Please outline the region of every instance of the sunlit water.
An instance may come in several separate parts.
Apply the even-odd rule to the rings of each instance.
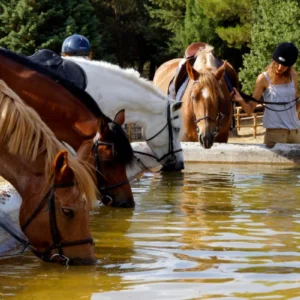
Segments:
[[[94,211],[91,222],[92,234],[96,242],[96,252],[101,264],[90,267],[67,267],[43,263],[29,252],[0,260],[0,299],[91,299],[95,300],[116,299],[173,299],[300,299],[300,169],[295,168],[273,167],[261,165],[252,166],[187,164],[184,173],[147,175],[133,184],[136,206],[135,210],[101,208]]]

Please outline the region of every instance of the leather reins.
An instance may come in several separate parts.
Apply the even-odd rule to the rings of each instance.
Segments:
[[[22,231],[24,232],[35,218],[41,211],[46,204],[48,204],[47,209],[49,213],[49,223],[52,240],[52,244],[46,251],[42,252],[36,249],[30,242],[23,239],[16,234],[1,222],[0,221],[0,226],[14,238],[20,242],[24,246],[23,253],[27,247],[39,258],[46,262],[55,262],[57,261],[65,265],[69,265],[70,259],[64,255],[63,248],[73,246],[88,244],[94,245],[93,238],[87,238],[75,241],[65,242],[61,242],[61,236],[57,224],[55,208],[55,189],[60,188],[64,188],[74,186],[74,182],[69,183],[59,184],[54,184],[42,199],[31,215],[21,227]],[[51,255],[51,250],[58,249],[58,253]]]
[[[176,117],[171,118],[170,105],[170,103],[168,103],[167,110],[167,122],[165,126],[155,134],[151,137],[145,140],[147,142],[152,140],[155,138],[167,128],[168,128],[169,138],[168,152],[161,157],[159,158],[151,154],[142,152],[140,151],[132,151],[135,153],[147,156],[153,158],[158,162],[160,162],[167,157],[170,164],[174,164],[177,160],[175,154],[182,151],[182,148],[175,150],[174,149],[173,140],[174,138],[172,125],[172,121],[179,118],[179,116],[174,116]]]
[[[111,206],[113,203],[113,199],[108,193],[109,190],[119,187],[126,184],[130,184],[128,179],[118,183],[109,185],[105,185],[105,179],[101,172],[100,161],[99,155],[98,152],[98,146],[103,145],[111,146],[112,148],[113,156],[115,156],[114,145],[113,143],[110,143],[97,140],[94,144],[92,149],[94,156],[95,163],[96,177],[99,190],[101,194],[101,201],[106,205]]]

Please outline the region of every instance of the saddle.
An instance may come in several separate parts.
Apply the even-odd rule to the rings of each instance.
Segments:
[[[192,65],[193,65],[196,59],[196,54],[200,48],[205,49],[205,48],[207,44],[206,44],[202,42],[191,43],[186,49],[185,52],[184,57],[180,62],[178,66],[174,77],[170,83],[168,90],[168,95],[173,99],[177,101],[181,101],[181,97],[182,98],[189,81],[189,78],[187,74],[186,67],[186,63],[188,59]]]
[[[52,51],[47,49],[43,49],[38,51],[34,54],[30,56],[26,56],[29,60],[41,66],[54,73],[62,78],[67,80],[80,89],[85,90],[87,85],[87,78],[84,70],[80,66],[75,63],[71,61],[62,59],[59,55]]]
[[[185,51],[184,58],[180,62],[178,66],[174,77],[170,83],[168,90],[168,95],[172,98],[177,101],[181,101],[182,98],[189,81],[189,79],[186,68],[186,63],[188,59],[193,66],[196,60],[196,53],[201,49],[206,49],[207,44],[203,42],[196,42],[190,44]],[[232,85],[228,76],[225,71],[225,80],[228,87],[231,92],[233,90]],[[217,58],[216,58],[219,66],[223,65],[223,61]]]

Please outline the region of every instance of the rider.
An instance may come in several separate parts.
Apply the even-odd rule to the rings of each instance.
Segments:
[[[73,34],[65,39],[62,45],[61,54],[61,56],[81,56],[85,57],[90,58],[91,54],[90,48],[91,48],[89,40],[84,36],[82,35],[77,34]]]
[[[274,105],[265,105],[264,117],[263,121],[266,131],[264,139],[264,143],[269,147],[273,147],[277,143],[291,143],[300,144],[300,122],[298,118],[298,112],[300,109],[300,103],[295,101],[298,96],[298,74],[293,67],[298,57],[298,48],[292,43],[286,42],[278,44],[272,56],[272,61],[265,71],[258,76],[255,85],[253,96],[257,101],[263,96],[265,101],[274,102],[286,102],[282,110]],[[244,111],[249,114],[253,112],[258,102],[251,101],[247,104],[238,91],[234,87],[233,98],[234,101],[240,103]]]

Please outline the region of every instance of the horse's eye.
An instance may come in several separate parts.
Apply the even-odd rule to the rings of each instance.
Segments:
[[[74,218],[75,215],[73,210],[68,208],[61,208],[62,211],[64,215],[71,219]]]
[[[195,96],[191,96],[192,101],[196,101],[196,97]]]

